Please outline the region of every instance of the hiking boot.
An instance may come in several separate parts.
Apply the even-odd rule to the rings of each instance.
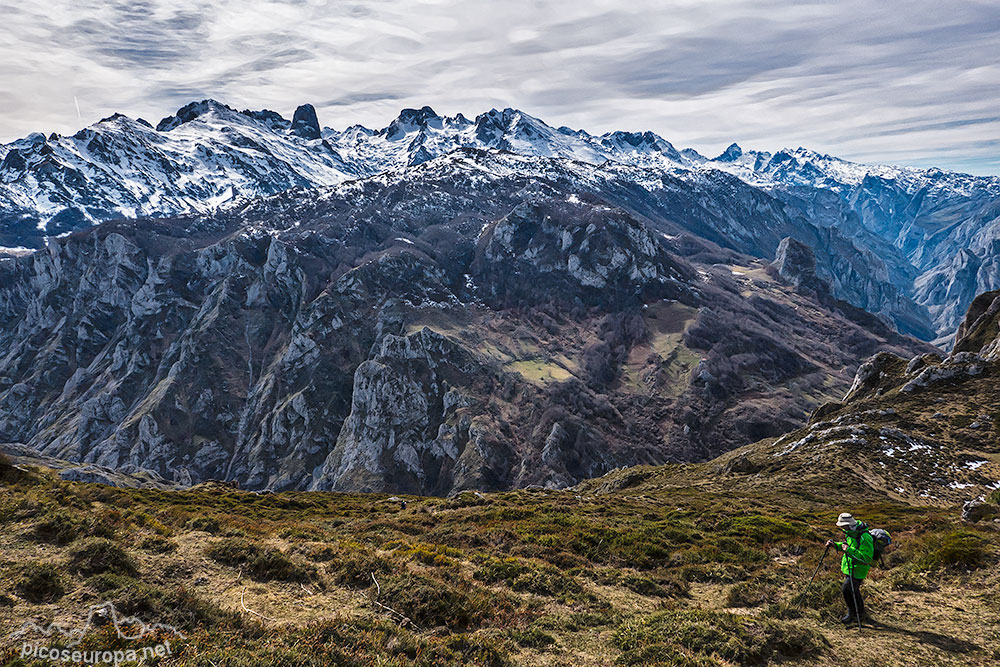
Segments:
[[[857,620],[857,616],[849,612],[848,614],[841,618],[840,621],[845,624],[854,624]]]

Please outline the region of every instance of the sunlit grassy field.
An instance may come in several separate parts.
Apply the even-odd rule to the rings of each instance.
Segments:
[[[254,494],[212,484],[187,491],[134,490],[62,482],[44,470],[5,469],[0,497],[4,543],[0,555],[0,616],[4,628],[17,629],[26,619],[80,625],[89,605],[110,600],[120,614],[175,626],[184,634],[170,655],[145,664],[182,665],[469,664],[484,665],[727,665],[798,661],[815,664],[883,664],[888,651],[894,664],[990,664],[1000,659],[999,524],[958,525],[956,508],[923,508],[865,498],[847,509],[893,532],[898,545],[865,587],[873,620],[862,629],[841,627],[839,561],[830,555],[808,595],[801,595],[839,508],[810,496],[723,488],[731,482],[692,482],[712,478],[705,465],[623,470],[574,489],[483,494],[468,492],[449,499],[325,493]],[[85,636],[80,648],[124,645],[109,625]],[[17,642],[9,639],[3,664],[35,664],[19,657]]]

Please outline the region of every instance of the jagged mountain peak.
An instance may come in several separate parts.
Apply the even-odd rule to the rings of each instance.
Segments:
[[[175,128],[209,114],[233,114],[238,113],[235,109],[214,99],[205,99],[200,101],[192,102],[181,107],[175,114],[163,118],[156,126],[157,131],[167,132]]]
[[[476,136],[479,140],[488,145],[499,141],[510,133],[526,133],[530,136],[535,131],[539,130],[555,132],[555,130],[539,119],[519,110],[508,107],[501,110],[493,108],[486,112],[477,115],[475,120]]]
[[[412,132],[425,130],[429,127],[441,129],[443,119],[429,106],[424,106],[419,109],[407,108],[402,109],[398,116],[387,127],[380,131],[390,141],[400,140]]]
[[[715,158],[715,161],[726,162],[731,162],[743,156],[744,153],[742,149],[738,144],[734,142],[727,147],[725,151]]]
[[[425,105],[418,109],[412,108],[405,108],[401,110],[397,118],[400,122],[408,122],[418,124],[426,124],[428,120],[441,118],[430,105]]]
[[[652,152],[664,154],[674,161],[682,162],[684,159],[671,143],[655,133],[650,131],[638,132],[616,131],[604,134],[600,138],[601,144],[610,149],[620,151],[644,152],[648,153]]]
[[[292,121],[291,132],[306,139],[319,139],[321,135],[321,129],[314,106],[307,103],[296,108]]]

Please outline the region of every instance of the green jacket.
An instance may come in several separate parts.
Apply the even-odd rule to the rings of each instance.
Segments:
[[[841,568],[843,573],[857,579],[864,579],[867,575],[874,558],[874,540],[866,528],[863,532],[849,531],[845,533],[847,548],[843,555]],[[842,550],[844,543],[838,542],[836,546]]]

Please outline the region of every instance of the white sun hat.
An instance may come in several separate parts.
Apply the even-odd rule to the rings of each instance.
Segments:
[[[849,512],[840,514],[836,525],[840,527],[845,527],[852,530],[857,526],[857,520]]]

